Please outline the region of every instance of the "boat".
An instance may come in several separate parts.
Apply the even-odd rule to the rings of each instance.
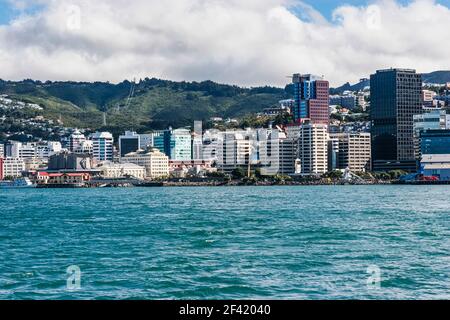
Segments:
[[[11,181],[0,181],[0,189],[13,188],[34,188],[35,186],[30,180],[29,178],[21,178]]]

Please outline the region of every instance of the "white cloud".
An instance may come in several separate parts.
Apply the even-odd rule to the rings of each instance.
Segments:
[[[0,27],[0,76],[5,79],[98,80],[120,81],[126,78],[157,77],[178,80],[210,80],[246,85],[283,85],[289,81],[286,76],[296,72],[321,74],[337,86],[346,81],[356,81],[378,69],[392,66],[417,68],[420,73],[449,68],[450,43],[445,40],[445,32],[450,29],[450,10],[430,0],[417,0],[406,6],[401,6],[392,0],[377,0],[370,7],[341,6],[335,10],[333,22],[328,22],[314,9],[293,0],[113,0],[38,0],[46,5],[44,10],[30,16],[22,16],[8,25]],[[18,1],[19,7],[29,6],[32,0]]]

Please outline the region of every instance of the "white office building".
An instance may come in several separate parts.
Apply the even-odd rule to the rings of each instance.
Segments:
[[[101,170],[103,178],[114,179],[128,177],[139,179],[145,179],[146,175],[146,170],[144,167],[137,165],[133,163],[118,163],[106,162],[97,170]]]
[[[332,147],[329,151],[329,157],[333,158],[328,162],[334,164],[328,169],[330,170],[337,169],[344,170],[348,168],[354,172],[364,172],[370,168],[371,158],[371,137],[370,133],[334,133],[329,135]]]
[[[3,176],[6,177],[14,177],[14,178],[22,176],[22,172],[25,171],[25,164],[23,159],[17,158],[8,157],[3,159]]]
[[[114,140],[112,134],[108,132],[97,132],[92,135],[93,147],[93,154],[94,158],[98,161],[113,161],[114,148],[113,143],[114,145]]]
[[[87,140],[84,134],[83,134],[77,129],[70,135],[69,140],[69,151],[74,152],[76,152],[83,143],[84,142]]]
[[[142,150],[136,152],[130,153],[121,158],[121,163],[132,163],[145,168],[146,170],[146,177],[152,179],[167,177],[169,176],[169,157],[157,149],[153,149],[147,152]]]
[[[328,129],[327,125],[315,124],[304,124],[299,127],[299,140],[298,138],[299,146],[298,150],[299,152],[299,163],[301,167],[301,173],[307,175],[314,175],[323,174],[328,172]]]

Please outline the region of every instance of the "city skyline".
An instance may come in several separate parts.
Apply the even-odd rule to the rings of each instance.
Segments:
[[[434,31],[450,29],[450,1],[417,0],[413,1],[396,1],[392,0],[329,2],[271,0],[257,1],[213,1],[204,6],[198,0],[179,0],[171,4],[171,11],[165,4],[154,1],[136,1],[132,7],[119,0],[90,2],[80,1],[41,1],[3,1],[1,5],[0,40],[3,44],[0,50],[0,65],[3,79],[18,80],[29,78],[41,80],[106,81],[117,82],[127,79],[153,77],[165,79],[195,81],[209,80],[246,86],[269,85],[284,86],[286,77],[294,70],[325,76],[333,87],[348,82],[357,82],[361,77],[368,76],[372,70],[388,68],[394,66],[402,68],[413,66],[421,73],[448,69],[446,59],[450,52],[450,48]]]

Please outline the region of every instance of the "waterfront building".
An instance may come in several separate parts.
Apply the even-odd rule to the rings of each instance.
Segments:
[[[298,159],[298,141],[291,139],[280,139],[279,144],[278,156],[279,158],[279,174],[286,175],[291,175],[296,174],[296,162]]]
[[[421,155],[427,155],[446,154],[450,155],[450,130],[427,130],[421,133]]]
[[[4,145],[3,142],[0,142],[0,158],[4,157],[5,155]]]
[[[169,176],[169,157],[157,149],[152,149],[148,151],[139,150],[136,152],[130,153],[121,158],[121,163],[133,163],[140,166],[144,167],[146,170],[146,177],[152,179],[163,178]]]
[[[95,168],[96,164],[92,156],[87,154],[78,154],[66,152],[61,153],[50,156],[48,163],[48,170],[53,171],[67,170],[72,171],[87,171],[91,170]]]
[[[433,176],[438,178],[442,181],[450,181],[450,154],[426,154],[422,156],[421,160],[420,173],[426,176]]]
[[[127,131],[124,133],[126,134],[119,137],[119,147],[120,157],[122,157],[129,153],[134,152],[135,152],[140,149],[140,136],[135,132]]]
[[[417,115],[414,115],[413,119],[414,123],[414,135],[415,155],[416,159],[420,161],[421,155],[421,133],[428,130],[441,130],[450,129],[450,115],[446,114],[446,110],[440,109],[425,109],[425,113]]]
[[[113,145],[114,141],[112,134],[108,132],[97,132],[92,135],[93,147],[93,154],[94,158],[98,161],[112,161],[113,159],[114,149]]]
[[[115,179],[119,178],[130,177],[143,180],[146,176],[146,170],[144,167],[137,165],[133,163],[119,163],[105,162],[102,166],[98,168],[104,178]]]
[[[77,152],[81,144],[87,140],[85,136],[77,129],[70,135],[69,140],[69,151],[73,152]]]
[[[247,168],[257,156],[256,151],[253,147],[257,138],[257,135],[255,131],[251,129],[241,130],[223,132],[219,138],[217,146],[217,163],[220,170],[230,172],[239,167]]]
[[[50,185],[57,186],[72,185],[81,187],[85,185],[85,183],[91,181],[91,175],[88,173],[57,173],[41,172],[37,172],[33,180],[40,186]]]
[[[0,181],[4,179],[4,171],[3,162],[4,164],[3,156],[0,156]]]
[[[12,178],[22,177],[22,174],[25,170],[25,164],[23,159],[19,158],[5,157],[7,158],[3,158],[3,178],[8,177],[14,177]]]
[[[190,130],[186,129],[180,129],[172,130],[172,128],[168,128],[162,135],[154,137],[154,147],[162,151],[172,160],[192,160],[192,145],[191,140],[192,138]]]
[[[298,157],[298,139],[292,139],[287,137],[286,133],[277,128],[275,129],[270,128],[268,129],[261,129],[257,130],[258,142],[256,145],[257,153],[257,160],[259,160],[261,167],[261,175],[274,175],[278,174],[285,175],[293,175],[296,173],[295,168],[295,164]]]
[[[330,169],[340,169],[342,170],[349,169],[354,172],[361,172],[370,171],[371,159],[371,137],[370,133],[336,133],[330,134],[331,148],[331,154],[328,155],[333,158],[329,159]]]
[[[208,173],[217,172],[217,168],[213,168],[213,161],[197,160],[186,161],[182,161],[171,160],[169,163],[169,168],[170,176],[180,178],[184,178],[188,175],[196,177],[203,177]]]
[[[374,171],[387,171],[395,169],[400,169],[408,171],[415,171],[417,167],[414,148],[414,128],[413,117],[414,115],[423,113],[422,104],[422,78],[421,74],[417,74],[415,70],[403,69],[389,69],[387,70],[380,70],[371,76],[371,116],[372,126],[371,130],[372,136],[372,149],[373,167]]]
[[[323,174],[328,172],[328,125],[319,124],[305,123],[300,128],[300,132],[298,141],[299,145],[298,151],[299,153],[299,162],[301,166],[301,174],[312,175]]]
[[[330,116],[329,113],[329,82],[324,80],[323,78],[311,75],[293,74],[294,94],[295,103],[293,113],[295,122],[300,123],[306,121],[308,121],[314,124],[323,124],[328,125]]]

